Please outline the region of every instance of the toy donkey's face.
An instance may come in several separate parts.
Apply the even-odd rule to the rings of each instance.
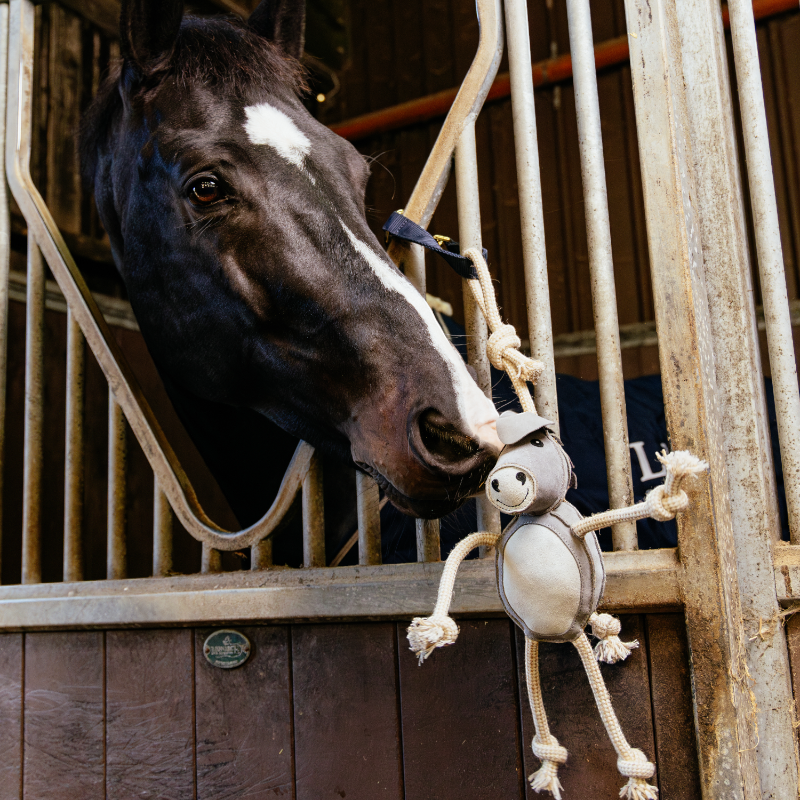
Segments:
[[[506,514],[544,514],[560,504],[573,480],[572,465],[559,443],[553,437],[546,427],[552,423],[530,412],[518,413],[509,411],[502,414],[497,423],[498,436],[505,445],[496,465],[486,481],[486,491],[490,502]]]

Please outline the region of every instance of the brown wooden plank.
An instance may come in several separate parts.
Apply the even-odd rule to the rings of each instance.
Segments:
[[[186,800],[195,796],[194,732],[193,717],[193,639],[191,630],[108,631],[106,644],[107,712],[107,795],[117,800],[150,797],[162,800]]]
[[[369,800],[403,797],[401,756],[396,675],[396,648],[393,625],[389,623],[293,626],[292,637],[296,800],[341,800]]]
[[[701,796],[691,691],[689,653],[685,622],[682,614],[650,614],[646,618],[651,677],[651,692],[654,717],[656,749],[662,800],[689,800]]]
[[[23,652],[23,634],[1,634],[0,639],[0,719],[2,723],[0,727],[0,800],[18,800],[22,797],[21,774]]]
[[[23,797],[27,800],[88,800],[105,798],[104,775],[103,632],[49,632],[45,633],[27,633],[25,641],[25,681],[24,722],[25,740]]]
[[[540,668],[545,707],[552,732],[569,753],[568,762],[559,769],[559,778],[564,788],[563,797],[568,798],[616,798],[626,781],[616,769],[617,757],[600,718],[583,666],[572,644],[541,644],[540,649]],[[653,728],[650,701],[647,652],[642,618],[634,615],[621,617],[623,640],[638,639],[641,645],[624,663],[600,666],[622,728],[631,746],[640,749],[652,760],[654,753]],[[524,675],[524,637],[518,632],[518,649],[520,669],[520,693],[526,700],[522,710],[524,754],[527,776],[539,768],[540,762],[532,753],[530,745],[534,732]],[[527,784],[528,800],[540,797]]]
[[[292,797],[294,788],[292,756],[292,718],[288,628],[283,626],[236,628],[251,641],[251,654],[244,666],[234,669],[220,669],[209,664],[203,654],[203,643],[213,629],[195,630],[195,660],[197,764],[197,797],[206,800],[232,800],[240,798]]]
[[[524,796],[518,720],[518,705],[511,624],[508,620],[459,620],[460,634],[455,646],[440,649],[420,667],[406,644],[406,624],[398,624],[399,656],[406,800],[451,800],[486,800],[490,798],[520,798]]]

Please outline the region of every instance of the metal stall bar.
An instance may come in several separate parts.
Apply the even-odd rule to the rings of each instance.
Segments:
[[[173,528],[172,511],[167,500],[154,475],[153,518],[153,577],[166,577],[172,570],[173,534]]]
[[[743,134],[759,271],[766,324],[769,359],[772,376],[787,508],[792,542],[800,545],[800,400],[778,216],[752,4],[740,0],[729,0],[729,11]]]
[[[669,0],[626,0],[626,18],[630,39],[633,88],[666,416],[673,449],[688,449],[710,462],[709,472],[690,489],[690,507],[678,515],[679,552],[683,568],[682,589],[691,659],[702,798],[761,798],[756,754],[755,709],[747,680],[746,639],[743,629],[727,471],[721,427],[702,245],[699,237],[694,172],[675,4]]]
[[[553,422],[555,431],[559,433],[559,424],[551,315],[537,134],[532,73],[530,69],[531,56],[527,6],[525,0],[505,0],[506,27],[511,93],[511,99],[519,199],[526,300],[531,356],[544,364],[544,369],[535,386],[535,400],[538,413]]]
[[[221,560],[221,555],[219,550],[213,548],[204,541],[202,545],[201,564],[201,573],[206,574],[220,572],[222,567]]]
[[[121,579],[126,577],[127,554],[126,549],[126,519],[127,429],[124,415],[112,392],[109,388],[108,401],[108,469],[107,492],[107,579]]]
[[[72,582],[83,580],[83,560],[82,533],[84,501],[84,405],[85,341],[73,314],[67,311],[66,425],[65,460],[65,482],[63,580]]]
[[[462,252],[470,248],[482,248],[475,123],[470,121],[465,127],[458,141],[455,153],[455,158],[459,237]],[[474,298],[467,282],[463,281],[463,292],[467,339],[468,361],[476,371],[478,385],[487,397],[492,398],[491,368],[486,349],[488,334],[487,323]],[[501,530],[500,513],[482,493],[476,500],[477,514],[477,530],[499,534]]]
[[[267,537],[251,548],[251,557],[250,570],[255,571],[269,569],[273,564],[273,542],[272,537]]]
[[[752,279],[722,11],[717,0],[685,0],[675,5],[681,44],[682,76],[685,88],[688,123],[696,182],[696,207],[703,253],[723,446],[728,475],[739,587],[747,644],[747,659],[757,711],[758,739],[756,750],[762,795],[766,798],[796,797],[798,776],[792,720],[793,704],[786,638],[769,622],[770,636],[758,635],[762,620],[778,620],[779,607],[773,568],[773,536],[780,527],[753,292]]]
[[[634,503],[616,298],[600,115],[589,0],[567,0],[567,5],[583,185],[594,320],[597,337],[597,353],[604,441],[610,506],[616,509]],[[626,521],[613,526],[613,545],[615,550],[638,549],[635,521]]]
[[[382,560],[380,517],[380,498],[378,485],[374,479],[364,473],[356,471],[356,478],[357,518],[358,524],[358,549],[360,565],[371,565],[380,564]]]
[[[3,483],[5,451],[7,361],[8,315],[10,254],[10,220],[7,183],[0,179],[0,584],[2,580]],[[9,12],[7,4],[1,4],[0,9],[0,149],[5,147],[5,116],[3,112],[6,102],[6,91],[8,47],[8,24]]]
[[[322,483],[322,465],[320,456],[316,453],[312,458],[302,484],[302,517],[303,539],[303,565],[306,569],[326,566],[324,515],[324,505]]]

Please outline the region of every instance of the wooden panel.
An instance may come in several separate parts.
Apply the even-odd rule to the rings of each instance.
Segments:
[[[25,708],[24,799],[29,800],[90,800],[105,798],[104,776],[103,675],[103,632],[64,632],[60,633],[28,633],[25,642]]]
[[[23,634],[1,634],[0,639],[0,719],[2,723],[0,727],[0,800],[20,800],[21,795],[22,689],[23,671]]]
[[[440,649],[420,667],[407,646],[405,624],[398,624],[399,661],[406,800],[429,800],[433,798],[468,800],[524,798],[522,766],[519,756],[518,702],[514,676],[515,668],[511,622],[503,620],[460,620],[460,634],[455,646]]]
[[[242,667],[229,670],[212,667],[203,656],[203,644],[211,629],[195,631],[197,774],[197,797],[201,800],[232,800],[240,798],[293,797],[292,720],[288,627],[236,628],[250,640],[252,648],[250,658]]]
[[[564,789],[564,797],[581,798],[585,797],[616,798],[626,781],[616,770],[617,756],[601,721],[583,666],[572,644],[541,644],[540,649],[540,668],[545,707],[552,732],[569,753],[568,761],[559,771],[559,777]],[[623,640],[639,639],[640,646],[624,663],[600,666],[623,731],[631,746],[640,749],[652,760],[654,753],[653,727],[649,691],[647,650],[641,616],[621,616]],[[539,768],[540,762],[533,756],[530,745],[534,732],[524,675],[524,637],[518,632],[518,658],[520,666],[520,696],[526,699],[522,710],[525,771],[528,776]],[[539,797],[527,786],[528,800]]]
[[[115,800],[151,797],[161,800],[185,800],[195,796],[193,702],[193,643],[191,630],[142,630],[107,632],[107,794]]]
[[[394,628],[392,623],[293,626],[292,633],[296,800],[341,800],[369,800],[403,797]]]
[[[691,800],[701,795],[695,737],[690,678],[689,655],[685,622],[682,614],[646,615],[647,634],[651,676],[651,691],[655,730],[656,754],[659,770],[659,781],[662,800]]]

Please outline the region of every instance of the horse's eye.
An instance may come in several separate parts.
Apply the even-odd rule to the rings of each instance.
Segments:
[[[218,181],[213,178],[206,177],[198,180],[191,184],[189,191],[190,200],[197,206],[208,206],[214,203],[220,199],[222,194]]]

